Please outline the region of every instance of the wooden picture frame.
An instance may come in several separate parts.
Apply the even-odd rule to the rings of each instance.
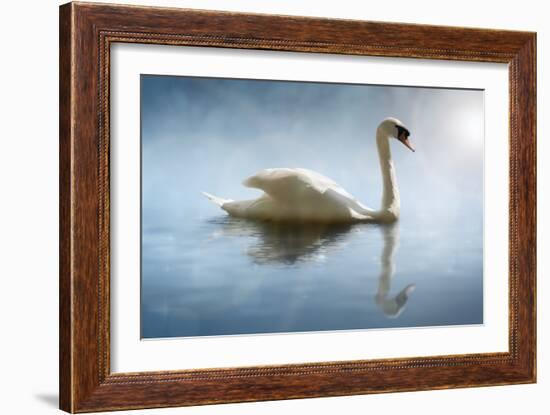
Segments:
[[[69,412],[83,412],[329,396],[527,383],[536,381],[536,33],[524,32],[312,18],[83,3],[70,3],[60,7],[60,392],[60,408]],[[117,42],[268,50],[507,63],[509,67],[510,226],[509,241],[509,352],[394,359],[293,364],[274,366],[135,373],[110,373],[110,292],[109,93],[110,45]]]

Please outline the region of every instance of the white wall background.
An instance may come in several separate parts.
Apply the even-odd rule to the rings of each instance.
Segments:
[[[58,0],[28,0],[23,2],[7,2],[2,6],[0,84],[0,122],[0,171],[2,195],[0,202],[0,301],[1,335],[0,352],[1,412],[9,414],[29,413],[38,414],[57,413],[58,271],[58,29]],[[550,211],[549,189],[543,184],[549,179],[550,146],[545,133],[550,129],[547,115],[550,89],[543,81],[543,71],[549,64],[550,13],[545,11],[545,3],[534,0],[489,2],[466,0],[454,2],[396,0],[388,2],[269,0],[257,1],[235,0],[144,1],[132,0],[134,4],[163,5],[209,9],[405,22],[538,31],[538,121],[539,151],[538,174],[539,189],[538,288],[539,338],[539,384],[438,391],[226,405],[133,412],[144,413],[198,415],[306,413],[311,412],[361,414],[366,412],[442,414],[460,414],[485,410],[498,414],[547,413],[550,400],[550,365],[548,331],[544,329],[550,320],[548,302],[542,301],[550,286],[545,277],[550,266],[546,252],[550,249],[548,219],[544,212]]]

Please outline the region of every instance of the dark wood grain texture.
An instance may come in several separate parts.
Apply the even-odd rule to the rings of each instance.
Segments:
[[[278,16],[80,3],[70,3],[60,7],[60,408],[69,412],[78,412],[329,396],[535,382],[536,377],[535,271],[536,265],[536,37],[534,33],[479,29]],[[109,194],[109,96],[110,45],[115,42],[162,44],[438,59],[509,63],[510,78],[510,189],[509,352],[416,358],[293,364],[295,365],[120,374],[110,372],[109,303],[110,299]]]
[[[59,235],[60,249],[59,268],[60,272],[59,295],[59,331],[60,335],[59,344],[60,355],[59,364],[59,372],[61,377],[59,399],[60,407],[72,411],[72,396],[73,372],[71,364],[72,358],[72,323],[71,319],[72,311],[71,303],[73,291],[71,287],[71,259],[72,247],[70,234],[71,222],[71,150],[72,132],[71,123],[73,118],[71,104],[73,98],[71,94],[72,90],[71,83],[72,74],[71,69],[72,41],[71,37],[72,27],[70,8],[64,7],[60,9],[59,70],[59,95],[60,109],[59,118],[60,144],[59,167],[60,171],[59,182],[60,193],[59,208]]]

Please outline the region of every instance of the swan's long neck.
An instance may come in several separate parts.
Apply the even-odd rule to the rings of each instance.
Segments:
[[[400,208],[400,199],[395,170],[390,148],[390,136],[380,128],[378,128],[376,138],[380,165],[383,183],[383,190],[381,206],[379,214],[386,216],[390,219],[396,220],[399,216]]]

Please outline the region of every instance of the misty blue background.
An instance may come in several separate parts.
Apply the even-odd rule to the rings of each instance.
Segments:
[[[141,337],[164,337],[467,324],[483,323],[483,91],[423,88],[141,75],[142,206],[142,260]],[[369,207],[378,208],[381,196],[381,182],[374,135],[378,123],[387,116],[397,117],[409,128],[416,153],[412,153],[398,142],[391,143],[401,196],[401,219],[395,227],[362,224],[342,227],[316,228],[271,225],[232,219],[200,194],[203,190],[223,198],[240,199],[256,197],[260,192],[241,186],[243,179],[267,167],[305,167],[332,178]],[[396,313],[388,304],[404,287],[414,284],[416,288]],[[381,287],[387,288],[386,307],[379,301]],[[383,277],[384,270],[396,270]]]

